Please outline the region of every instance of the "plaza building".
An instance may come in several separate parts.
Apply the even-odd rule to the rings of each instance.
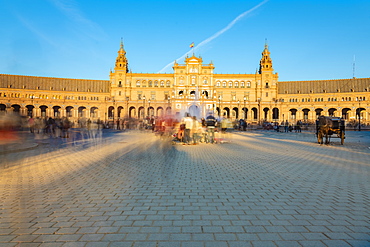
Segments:
[[[265,45],[259,64],[259,70],[250,74],[220,74],[214,73],[214,63],[205,64],[201,57],[193,55],[185,58],[184,64],[180,64],[175,61],[173,65],[173,73],[135,73],[129,70],[128,61],[122,41],[115,63],[114,70],[110,71],[109,80],[87,80],[0,74],[0,112],[16,112],[22,116],[39,117],[67,117],[76,122],[81,118],[89,118],[93,121],[114,121],[125,118],[134,118],[143,119],[149,117],[159,117],[169,114],[181,118],[186,111],[201,118],[211,112],[220,117],[228,117],[234,120],[243,118],[250,124],[260,124],[264,122],[281,122],[287,120],[291,123],[301,120],[305,122],[314,122],[319,115],[343,117],[348,122],[355,122],[359,120],[364,124],[370,124],[370,78],[359,78],[332,80],[298,81],[278,81],[278,73],[274,72],[273,65],[268,46]]]

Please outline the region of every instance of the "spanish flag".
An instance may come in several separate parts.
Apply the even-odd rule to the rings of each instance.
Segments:
[[[190,48],[193,48],[194,47],[194,43],[193,41],[190,45]]]

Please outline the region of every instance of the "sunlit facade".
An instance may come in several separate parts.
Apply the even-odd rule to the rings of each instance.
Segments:
[[[272,61],[268,47],[265,45],[260,62],[259,70],[251,74],[214,74],[214,63],[204,64],[202,58],[194,55],[186,58],[184,65],[174,62],[173,73],[134,73],[129,71],[128,62],[123,44],[121,43],[114,69],[110,73],[109,80],[92,80],[26,76],[0,74],[0,112],[16,112],[23,116],[42,117],[68,117],[75,122],[80,118],[89,118],[93,120],[113,121],[125,118],[137,118],[141,119],[153,116],[162,116],[166,114],[182,117],[185,112],[189,112],[200,117],[212,112],[217,116],[226,116],[232,119],[246,119],[247,123],[255,124],[265,122],[279,122],[287,120],[293,123],[298,120],[306,122],[312,122],[320,115],[339,116],[344,118],[348,121],[357,121],[360,117],[361,123],[370,124],[370,78],[359,78],[335,80],[301,81],[278,81],[278,74],[274,72]]]

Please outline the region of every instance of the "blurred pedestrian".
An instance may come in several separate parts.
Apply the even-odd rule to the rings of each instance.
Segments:
[[[217,121],[213,115],[213,113],[208,113],[210,114],[206,117],[207,135],[207,143],[209,142],[213,144],[215,140],[215,129]]]

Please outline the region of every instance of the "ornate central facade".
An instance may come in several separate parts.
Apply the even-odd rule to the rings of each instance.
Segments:
[[[360,119],[362,123],[369,123],[370,78],[334,80],[304,81],[278,82],[278,74],[274,72],[272,60],[266,44],[259,63],[259,70],[252,74],[214,74],[214,63],[204,64],[202,58],[194,55],[186,58],[184,64],[173,63],[173,74],[162,73],[134,73],[129,71],[128,60],[122,42],[116,60],[114,70],[110,72],[110,80],[90,80],[8,75],[0,74],[0,111],[13,111],[25,116],[42,117],[69,117],[76,121],[82,117],[97,120],[113,121],[127,117],[134,118],[143,118],[168,114],[174,115],[180,118],[186,112],[198,116],[204,116],[209,112],[214,112],[216,116],[226,116],[232,119],[238,119],[242,118],[251,123],[282,121],[314,121],[318,115],[340,116],[349,121]]]

